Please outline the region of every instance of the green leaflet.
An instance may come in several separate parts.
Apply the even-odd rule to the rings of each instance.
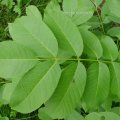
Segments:
[[[42,17],[41,14],[37,8],[38,7],[36,7],[32,5],[28,6],[26,9],[26,14],[29,16],[33,16],[31,17],[35,16],[33,17],[38,18],[39,21],[41,19],[42,21]]]
[[[3,68],[1,69],[0,70],[0,77],[4,78],[4,79],[12,81],[8,84],[8,83],[4,86],[4,90],[2,94],[2,99],[8,102],[9,102],[10,98],[11,95],[13,91],[16,86],[16,85],[19,81],[19,80],[25,73],[36,65],[38,61],[35,56],[37,55],[32,51],[32,50],[21,45],[15,42],[11,41],[7,41],[5,42],[1,42],[0,45],[0,68]]]
[[[63,13],[59,11],[55,11],[49,10],[47,11],[45,11],[45,15],[44,20],[45,22],[50,28],[56,37],[58,41],[59,51],[61,55],[60,56],[60,57],[73,56],[78,56],[78,57],[82,54],[83,48],[83,42],[80,34],[77,28],[68,17],[63,14]],[[73,34],[74,32],[74,36]]]
[[[119,51],[117,60],[120,62],[120,49]]]
[[[63,0],[63,7],[64,13],[71,17],[73,22],[77,25],[83,24],[84,23],[90,19],[93,15],[94,11],[94,6],[90,0]]]
[[[62,71],[62,74],[58,85],[56,89],[56,90],[50,100],[49,99],[45,106],[46,111],[53,119],[60,118],[58,119],[64,118],[71,114],[72,111],[76,108],[79,103],[81,98],[84,91],[84,89],[86,82],[86,71],[84,65],[80,63],[73,63],[69,65]]]
[[[112,106],[112,102],[113,98],[112,99],[111,95],[109,91],[109,96],[107,98],[103,103],[101,108],[105,110],[103,111],[110,111],[110,110]]]
[[[120,39],[120,27],[114,27],[110,29],[109,29],[107,33],[111,36],[114,37],[116,37]]]
[[[120,6],[119,8],[120,2],[119,0],[107,0],[104,5],[102,10],[102,14],[103,18],[108,17],[108,19],[115,22],[120,23],[120,13],[117,11],[120,11]]]
[[[90,65],[87,71],[87,79],[85,91],[83,97],[83,107],[88,110],[92,110],[96,109],[99,105],[107,99],[109,93],[110,85],[110,75],[109,70],[106,64],[100,62],[98,63],[94,63]]]
[[[117,96],[120,100],[120,64],[118,63],[113,63],[109,65],[110,72],[111,78],[111,93],[115,96]]]
[[[38,63],[35,67],[26,73],[19,82],[16,87],[13,93],[12,94],[10,102],[10,107],[11,105],[12,109],[16,110],[22,113],[29,113],[37,109],[38,108],[50,98],[54,91],[58,83],[61,71],[60,67],[59,66],[56,62],[47,61],[47,62]]]
[[[77,13],[76,12],[78,9],[78,0],[63,0],[63,9],[65,13],[66,14],[71,17],[75,16],[73,15]]]
[[[117,115],[117,114],[110,112],[104,112],[98,113],[92,112],[94,113],[90,113],[86,118],[86,120],[120,120],[120,116]]]
[[[118,55],[118,50],[116,45],[111,37],[107,36],[102,36],[100,40],[101,43],[103,48],[103,57],[105,60],[109,60],[113,61],[117,59]]]
[[[113,107],[113,109],[112,107],[110,111],[119,115],[120,117],[120,107]]]
[[[88,31],[88,26],[83,26],[79,28],[81,34],[83,39],[84,47],[84,53],[88,55],[90,57],[99,59],[102,55],[103,54],[103,50],[100,42],[98,38],[97,39],[97,35],[96,37],[92,32]]]
[[[44,108],[40,108],[42,109],[39,109],[38,115],[39,119],[44,120],[54,120],[46,113]]]
[[[0,68],[3,68],[0,71],[0,77],[11,79],[16,77],[20,77],[22,75],[35,65],[37,61],[36,57],[35,59],[36,54],[28,48],[25,47],[19,44],[12,41],[8,41],[4,42],[1,42],[0,45]]]
[[[66,120],[85,120],[85,119],[81,114],[76,111],[73,111],[70,116],[65,119]]]
[[[53,10],[60,11],[60,6],[58,1],[56,0],[51,0],[48,4],[45,10],[51,10],[52,9]]]
[[[90,29],[93,29],[94,31],[94,29],[99,27],[100,26],[100,22],[99,21],[98,16],[92,16],[92,18],[85,23],[89,26],[90,26]]]
[[[17,42],[21,44],[30,48],[37,53],[37,56],[44,57],[44,58],[53,57],[57,56],[58,48],[57,41],[50,29],[47,27],[40,17],[40,13],[37,10],[37,8],[35,8],[32,6],[31,6],[27,8],[27,14],[29,15],[25,16],[21,17],[22,18],[17,18],[14,23],[10,23],[9,26],[9,31],[13,39]],[[36,12],[33,12],[34,11]]]

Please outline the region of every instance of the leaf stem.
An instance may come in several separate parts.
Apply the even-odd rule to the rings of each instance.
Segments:
[[[115,63],[120,63],[120,61],[113,61],[109,60],[95,59],[88,59],[90,58],[86,59],[77,57],[79,58],[40,58],[36,57],[38,58],[28,59],[0,59],[1,60],[19,60],[17,61],[22,60],[35,61],[39,61],[37,60],[42,61],[52,60],[55,61],[63,61],[61,60],[70,61],[80,61],[93,62],[101,62],[110,64]]]

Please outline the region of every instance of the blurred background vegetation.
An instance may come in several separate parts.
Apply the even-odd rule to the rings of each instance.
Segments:
[[[16,17],[20,17],[20,16],[25,14],[25,8],[29,5],[34,5],[38,7],[38,8],[41,12],[42,14],[44,10],[44,9],[50,0],[0,0],[0,41],[2,41],[9,40],[10,38],[8,30],[8,23],[10,23],[14,21]]]

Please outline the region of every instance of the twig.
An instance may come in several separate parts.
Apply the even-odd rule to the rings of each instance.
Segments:
[[[95,7],[98,17],[100,23],[101,29],[103,32],[104,35],[105,33],[105,32],[102,19],[100,14],[98,10],[98,8],[96,4],[93,0],[90,0],[93,4]]]

